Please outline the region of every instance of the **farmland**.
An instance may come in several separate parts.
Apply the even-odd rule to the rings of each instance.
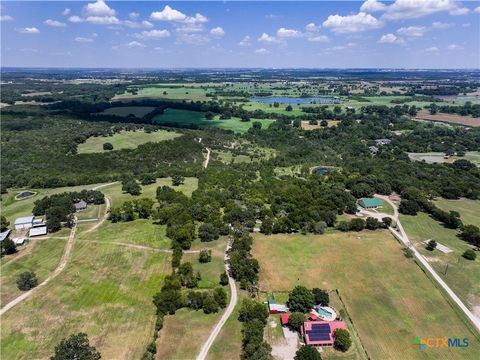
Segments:
[[[152,142],[157,142],[170,140],[182,135],[173,131],[158,130],[154,132],[149,133],[142,131],[124,131],[108,137],[90,137],[83,143],[78,146],[78,153],[82,154],[99,153],[107,151],[103,149],[103,144],[107,142],[113,144],[113,150],[129,149],[133,149],[145,143]]]
[[[155,109],[154,107],[142,106],[126,106],[124,107],[115,107],[109,108],[105,110],[101,113],[98,114],[103,115],[114,115],[119,116],[126,117],[130,115],[133,115],[134,117],[141,118]]]
[[[319,236],[287,235],[264,236],[259,234],[255,238],[253,254],[261,263],[260,288],[265,291],[289,290],[300,283],[310,287],[316,287],[339,290],[368,355],[373,358],[395,358],[398,352],[409,358],[418,358],[418,351],[410,345],[418,334],[428,334],[428,336],[445,336],[444,324],[449,323],[449,331],[461,337],[469,337],[474,343],[478,343],[471,331],[464,321],[445,299],[441,293],[414,262],[403,255],[400,246],[387,231],[383,231],[355,233],[332,233]],[[460,354],[454,350],[441,349],[422,354],[422,358],[455,358],[474,357],[479,355],[477,346],[472,346]]]

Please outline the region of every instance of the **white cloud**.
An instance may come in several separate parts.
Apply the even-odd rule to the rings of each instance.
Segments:
[[[103,16],[107,17],[110,16],[114,16],[116,15],[116,11],[108,6],[103,0],[98,0],[94,3],[90,3],[85,6],[84,9],[85,14],[89,16]]]
[[[432,47],[427,48],[426,47],[425,52],[437,52],[439,50],[438,47],[434,46]]]
[[[130,48],[144,48],[147,46],[145,45],[144,44],[137,41],[133,41],[131,42],[130,42],[124,45],[127,47]]]
[[[13,21],[13,17],[8,15],[1,15],[0,17],[0,21],[3,22],[9,21]]]
[[[450,51],[458,50],[462,50],[463,48],[462,46],[454,44],[451,44],[447,46],[447,50],[452,50]]]
[[[255,53],[260,54],[268,54],[271,52],[269,51],[268,50],[264,48],[260,48],[260,49],[255,50]]]
[[[346,33],[360,32],[368,30],[375,29],[379,28],[383,26],[382,22],[381,22],[371,15],[363,12],[353,15],[346,16],[334,15],[330,15],[327,20],[323,22],[323,26],[330,29],[334,32],[339,34]]]
[[[174,9],[167,5],[166,5],[164,9],[162,11],[152,12],[150,16],[151,21],[152,20],[161,21],[184,21],[187,17],[186,15],[179,11]]]
[[[134,34],[133,36],[139,39],[150,40],[156,40],[164,38],[170,37],[171,33],[167,30],[152,30],[148,31],[142,31],[144,32]]]
[[[398,20],[418,18],[442,11],[455,11],[458,7],[456,3],[452,0],[396,0],[393,4],[387,7],[385,13],[382,18],[389,20]]]
[[[425,33],[427,31],[427,27],[423,26],[410,26],[408,27],[403,27],[398,29],[397,32],[398,34],[409,37],[422,37]]]
[[[251,40],[250,36],[246,36],[238,43],[239,46],[248,47],[246,46],[251,46]]]
[[[208,22],[208,18],[199,13],[196,13],[195,16],[191,17],[187,17],[184,21],[185,23],[190,24],[204,23]]]
[[[264,33],[257,39],[259,42],[268,43],[272,43],[270,44],[276,43],[280,43],[281,41],[272,36],[269,35],[265,33]]]
[[[305,26],[305,29],[310,32],[317,32],[321,27],[321,25],[318,25],[314,23],[310,23]]]
[[[62,13],[62,15],[63,15],[65,16],[70,14],[71,10],[69,8],[65,8]]]
[[[284,27],[277,29],[277,37],[282,38],[298,38],[303,36],[303,35],[300,31],[293,29],[282,28]]]
[[[379,40],[378,42],[381,43],[396,44],[403,43],[404,41],[403,39],[391,33],[390,33],[383,35]]]
[[[470,9],[463,7],[465,8],[457,8],[453,10],[450,11],[449,14],[454,16],[458,16],[465,15],[470,13]]]
[[[17,32],[25,34],[37,34],[41,32],[35,27],[26,27],[24,28],[20,28],[16,29]]]
[[[74,23],[80,23],[84,21],[83,19],[78,16],[74,15],[75,16],[71,16],[67,19],[71,22]]]
[[[48,19],[45,22],[44,20],[44,24],[53,27],[64,27],[67,25],[64,23],[56,20]]]
[[[329,37],[325,35],[319,35],[317,36],[310,37],[309,36],[308,41],[313,42],[325,42],[329,41]]]
[[[129,20],[125,20],[124,22],[123,20],[123,25],[124,25],[130,28],[152,28],[154,25],[150,22],[145,20],[141,22],[138,22]]]
[[[175,29],[176,32],[181,33],[197,33],[205,31],[205,27],[203,24],[199,23],[195,24],[196,23],[191,23],[187,24],[182,24],[181,26],[177,26]]]
[[[476,7],[473,11],[477,13],[480,13],[480,6]]]
[[[210,30],[210,35],[216,38],[220,38],[224,36],[225,35],[225,31],[221,27],[217,27]]]
[[[121,23],[119,19],[115,16],[88,16],[84,21],[88,23],[99,25],[116,25]]]
[[[366,0],[362,5],[360,8],[360,11],[370,13],[379,11],[383,11],[385,10],[387,6],[384,4],[376,0]]]
[[[196,46],[204,44],[209,42],[211,40],[208,37],[200,34],[190,34],[186,33],[178,36],[177,41],[177,43],[183,43]]]
[[[93,42],[94,40],[90,38],[82,37],[76,37],[74,40],[77,42],[82,43],[86,43]]]
[[[328,48],[325,49],[325,52],[341,51],[344,50],[351,49],[356,47],[356,44],[351,42],[345,45],[341,45],[335,46]]]
[[[139,13],[135,12],[130,12],[128,15],[130,19],[134,20],[138,18],[140,15]]]
[[[451,23],[433,22],[431,26],[432,29],[445,29],[450,28],[455,26],[455,24]]]

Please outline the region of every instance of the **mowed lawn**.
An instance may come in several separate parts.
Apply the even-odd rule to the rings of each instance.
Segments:
[[[162,130],[158,130],[154,132],[148,133],[141,130],[136,131],[123,131],[110,136],[90,137],[83,143],[78,145],[77,149],[79,154],[100,153],[110,150],[103,150],[103,144],[108,142],[114,146],[112,151],[124,149],[132,149],[136,148],[140,145],[150,142],[157,142],[169,140],[179,137],[181,134],[172,131]]]
[[[457,237],[457,231],[446,228],[425,213],[419,213],[415,216],[411,216],[401,215],[400,220],[410,240],[414,243],[416,247],[427,259],[436,271],[455,292],[470,309],[480,316],[480,259],[473,261],[466,260],[461,256],[465,250],[472,248],[469,244]],[[448,254],[444,254],[438,250],[430,251],[426,250],[423,242],[432,238],[439,243],[449,248],[454,251]]]
[[[460,213],[461,219],[464,224],[476,225],[476,226],[480,227],[480,200],[472,200],[464,198],[457,200],[450,200],[442,198],[438,198],[435,203],[438,207],[445,211],[457,211]]]
[[[81,331],[87,333],[91,342],[101,353],[103,359],[140,359],[152,337],[155,319],[155,309],[151,298],[159,289],[165,275],[170,273],[170,255],[119,247],[114,245],[77,242],[74,247],[72,259],[64,271],[53,281],[36,291],[33,296],[2,316],[1,341],[2,359],[45,359],[52,355],[55,346],[62,338]]]
[[[1,259],[0,285],[1,289],[0,295],[1,301],[1,306],[3,306],[23,293],[17,287],[16,281],[19,275],[26,271],[34,271],[40,284],[45,280],[48,276],[59,264],[66,243],[65,239],[52,238],[47,240],[36,240],[30,241],[27,245],[20,248],[16,254],[6,256]]]
[[[367,352],[372,359],[435,359],[478,358],[480,354],[479,343],[474,334],[431,281],[415,263],[403,255],[402,248],[387,231],[365,232],[358,233],[332,233],[321,235],[256,235],[253,248],[253,256],[259,260],[261,268],[260,289],[266,291],[290,290],[297,284],[328,289],[338,289]],[[416,336],[427,337],[438,337],[451,336],[470,339],[471,345],[466,349],[432,349],[422,352],[412,346]]]
[[[267,128],[274,120],[260,119],[251,119],[251,121],[243,122],[238,118],[233,118],[225,120],[220,120],[218,114],[213,120],[207,120],[205,117],[205,113],[187,110],[171,109],[170,108],[165,110],[163,114],[155,116],[153,120],[158,124],[162,124],[166,125],[170,124],[189,125],[193,124],[195,125],[207,127],[213,126],[221,128],[225,130],[231,130],[238,133],[246,133],[252,126],[255,121],[262,123],[262,128]]]

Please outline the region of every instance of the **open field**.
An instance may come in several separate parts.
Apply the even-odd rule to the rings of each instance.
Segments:
[[[63,187],[51,189],[9,189],[8,194],[2,194],[2,215],[6,216],[12,225],[16,217],[27,216],[32,215],[32,210],[34,206],[34,202],[47,196],[64,192],[75,191],[80,191],[84,189],[91,189],[101,184],[92,184],[88,185],[84,185],[69,187]],[[23,190],[29,190],[37,193],[33,196],[22,200],[15,200],[15,196]]]
[[[104,204],[100,205],[89,204],[86,209],[75,213],[75,215],[79,220],[96,219],[100,218],[101,214],[105,213],[104,212]]]
[[[32,240],[26,245],[18,249],[17,253],[2,258],[0,263],[1,265],[1,290],[0,294],[2,307],[9,302],[20,295],[23,292],[17,288],[16,281],[18,277],[22,272],[29,271],[33,271],[37,276],[39,284],[57,267],[63,252],[66,243],[65,239],[52,238],[47,240]]]
[[[437,122],[442,122],[454,124],[459,125],[464,125],[474,127],[480,127],[480,118],[474,118],[470,116],[463,116],[455,114],[439,113],[432,115],[426,110],[422,110],[417,113],[416,118],[422,120],[432,121]]]
[[[170,272],[170,255],[124,248],[119,246],[79,242],[75,244],[72,258],[66,269],[53,281],[35,292],[33,296],[2,316],[1,342],[2,348],[2,359],[44,359],[51,355],[56,344],[63,338],[70,334],[82,331],[88,333],[90,341],[101,353],[104,359],[139,359],[151,339],[155,318],[155,309],[151,298],[160,287],[164,276]]]
[[[105,110],[101,113],[99,113],[100,115],[104,114],[105,115],[113,115],[126,117],[130,115],[132,115],[138,118],[141,118],[155,109],[154,107],[144,106],[128,106],[124,107],[115,107],[109,108]]]
[[[449,211],[453,210],[459,212],[462,222],[466,224],[476,225],[476,226],[480,227],[480,200],[472,200],[464,198],[457,200],[450,200],[442,198],[438,198],[435,203],[438,207],[445,211]]]
[[[401,215],[400,220],[411,241],[415,244],[416,248],[425,256],[436,271],[472,311],[478,316],[480,316],[480,283],[478,280],[480,277],[480,260],[472,261],[467,260],[462,257],[463,252],[471,247],[468,243],[458,238],[455,230],[445,228],[427,214],[423,213],[419,213],[415,216],[411,216]],[[425,249],[424,240],[433,239],[439,243],[448,247],[454,252],[445,254],[437,250],[431,252]]]
[[[159,124],[172,124],[189,125],[193,124],[206,127],[213,126],[226,130],[231,130],[238,133],[245,133],[252,125],[255,120],[262,124],[262,128],[268,127],[274,120],[258,119],[252,119],[248,122],[243,122],[238,118],[233,118],[226,120],[220,120],[218,114],[214,119],[210,120],[205,119],[205,115],[203,112],[199,112],[186,110],[170,109],[166,109],[162,115],[155,116],[153,120]]]
[[[112,151],[124,149],[133,149],[145,143],[152,142],[157,142],[170,140],[182,135],[173,131],[159,130],[151,133],[147,133],[143,131],[123,131],[112,136],[104,137],[89,137],[86,141],[78,146],[78,154],[99,153],[105,152],[109,150],[103,150],[103,144],[108,142],[114,146]]]
[[[452,163],[456,160],[463,159],[468,160],[480,167],[480,152],[475,151],[471,151],[466,153],[464,157],[453,156],[447,157],[449,158],[444,158],[445,154],[441,152],[417,153],[408,153],[409,159],[416,161],[424,161],[427,163]]]
[[[318,236],[310,235],[278,235],[272,236],[256,235],[253,250],[254,257],[258,259],[261,265],[260,288],[265,291],[290,290],[297,284],[328,289],[338,289],[357,329],[360,338],[369,356],[373,359],[389,359],[398,358],[398,354],[407,359],[435,359],[474,358],[480,355],[479,342],[464,320],[451,306],[442,294],[415,263],[403,255],[401,247],[387,231],[365,232],[358,233],[331,233]],[[446,337],[444,324],[448,324],[448,333],[460,338],[467,337],[473,342],[468,349],[432,349],[421,353],[411,345],[417,336],[430,337]]]
[[[129,93],[120,94],[115,96],[112,100],[136,100],[149,98],[154,99],[160,99],[181,100],[185,99],[195,101],[201,101],[211,99],[206,96],[207,91],[197,86],[192,86],[193,84],[182,84],[186,87],[182,87],[177,84],[155,84],[155,86],[147,87],[141,87],[136,95]]]

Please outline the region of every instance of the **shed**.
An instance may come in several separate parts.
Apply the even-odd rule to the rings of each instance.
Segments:
[[[282,304],[276,304],[275,300],[269,300],[268,302],[269,312],[270,314],[285,313],[288,311],[286,305]]]
[[[280,318],[282,326],[284,326],[288,325],[289,320],[290,316],[290,314],[284,313],[280,315]]]
[[[28,216],[26,217],[21,217],[16,219],[14,225],[16,230],[27,229],[31,228],[33,225],[34,216]]]
[[[366,209],[382,207],[383,204],[381,200],[377,198],[363,198],[359,200],[359,205]]]
[[[83,210],[87,208],[87,204],[84,200],[80,200],[80,201],[74,204],[76,212],[77,211],[79,211]]]
[[[31,237],[45,235],[47,234],[47,227],[45,226],[41,227],[39,227],[31,228],[29,232],[29,236]]]
[[[22,238],[24,237],[20,238],[14,238],[13,241],[15,244],[15,245],[20,246],[24,244],[26,240],[26,238]]]
[[[0,241],[2,241],[8,238],[10,234],[11,230],[9,229],[6,230],[0,233]]]

